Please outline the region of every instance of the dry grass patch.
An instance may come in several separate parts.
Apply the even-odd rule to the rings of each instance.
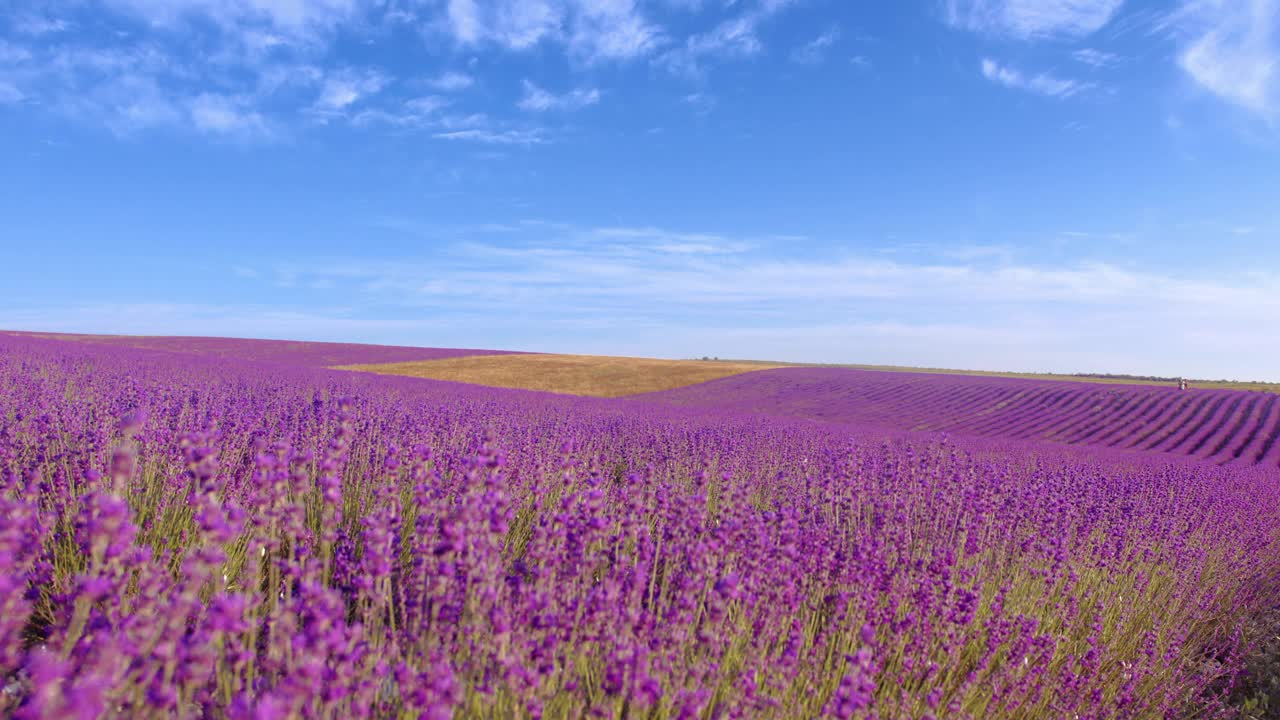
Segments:
[[[473,356],[413,362],[341,366],[335,369],[351,370],[470,383],[481,385],[600,397],[615,397],[667,390],[752,371],[782,366],[768,363],[728,361],[676,360],[603,356],[544,354],[520,354],[493,356]]]

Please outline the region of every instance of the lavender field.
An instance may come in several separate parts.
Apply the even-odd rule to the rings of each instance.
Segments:
[[[1183,392],[1174,387],[1017,379],[828,368],[788,368],[764,371],[649,395],[646,399],[681,406],[704,407],[960,435],[1042,441],[1114,449],[1148,451],[1195,457],[1221,463],[1280,465],[1280,394],[1223,389]]]
[[[1280,591],[1280,472],[1275,461],[1276,400],[1256,394],[1211,393],[1193,402],[1161,390],[1011,381],[847,376],[824,371],[765,370],[657,395],[605,401],[328,370],[333,348],[260,346],[259,355],[236,352],[236,341],[203,340],[199,353],[174,340],[143,347],[0,335],[0,716],[19,718],[362,718],[1194,718],[1239,716],[1241,694],[1259,681],[1248,673]]]

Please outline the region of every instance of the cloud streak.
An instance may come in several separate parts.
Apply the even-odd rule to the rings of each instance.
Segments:
[[[257,135],[269,133],[265,119],[258,113],[248,108],[248,102],[243,98],[219,95],[210,93],[203,93],[191,100],[188,107],[192,122],[197,129],[205,132],[226,135]]]
[[[713,63],[756,55],[763,50],[758,28],[794,2],[790,0],[739,0],[721,5],[711,28],[676,38],[652,18],[667,16],[672,8],[638,0],[274,0],[103,0],[92,7],[92,33],[82,26],[90,16],[83,8],[53,4],[0,21],[12,37],[0,40],[0,104],[33,112],[51,112],[127,136],[153,130],[266,140],[287,138],[310,124],[346,124],[360,128],[432,129],[438,139],[527,146],[545,141],[545,132],[512,127],[493,106],[494,86],[472,93],[481,54],[560,53],[575,75],[605,63],[650,62],[686,76],[700,76]],[[418,76],[404,66],[370,59],[357,66],[338,60],[339,40],[374,44],[407,29],[415,31],[425,56],[443,44],[472,55],[465,64],[431,70]],[[571,87],[560,94],[527,81],[506,105],[530,113],[572,112],[599,103],[605,91],[593,86]],[[450,126],[435,98],[431,107],[413,104],[425,91],[451,96],[455,119],[482,115],[464,106],[486,105],[486,121]],[[834,28],[796,52],[799,62],[813,62],[837,40]]]
[[[759,54],[765,48],[758,34],[760,26],[781,11],[793,4],[792,0],[760,0],[746,10],[731,18],[722,21],[706,32],[690,35],[682,45],[668,50],[654,58],[655,64],[675,74],[695,78],[704,76],[708,62],[749,57]]]
[[[323,113],[335,113],[345,110],[360,101],[377,93],[387,85],[387,80],[379,71],[344,69],[336,72],[325,78],[315,105],[317,110]]]
[[[1059,78],[1047,73],[1030,75],[1010,66],[1003,65],[987,57],[981,64],[981,73],[987,80],[1005,87],[1029,92],[1053,98],[1066,98],[1088,89],[1091,85],[1074,80]]]
[[[510,51],[526,51],[544,42],[563,45],[576,60],[588,63],[631,59],[645,55],[663,41],[662,31],[644,16],[635,0],[448,0],[446,12],[448,32],[457,44],[467,47],[491,45]]]
[[[945,0],[945,19],[953,27],[986,34],[1001,35],[1027,40],[1055,37],[1084,37],[1099,30],[1109,23],[1122,6],[1124,0]]]
[[[1280,0],[1198,0],[1185,3],[1174,21],[1189,38],[1179,56],[1179,65],[1195,83],[1223,100],[1270,119],[1275,119],[1280,108]]]
[[[453,71],[447,71],[428,81],[428,84],[435,89],[444,92],[455,92],[466,89],[472,86],[475,81],[473,77],[465,73]]]
[[[520,109],[531,112],[543,112],[552,110],[573,111],[598,103],[600,99],[600,92],[593,88],[578,88],[559,95],[550,92],[528,80],[523,80],[524,95],[517,104]]]
[[[295,289],[328,284],[336,296],[418,317],[426,307],[446,324],[463,317],[489,317],[486,333],[510,332],[510,341],[535,349],[733,356],[818,361],[879,362],[1000,369],[1132,372],[1275,379],[1275,369],[1256,348],[1280,351],[1280,338],[1259,338],[1257,330],[1280,312],[1280,275],[1266,274],[1205,280],[1085,261],[1066,266],[1019,263],[1003,252],[954,253],[944,248],[914,261],[890,261],[872,254],[825,253],[803,259],[778,259],[768,238],[736,238],[717,233],[620,226],[584,228],[548,223],[527,223],[504,228],[507,245],[461,238],[429,257],[379,261],[351,257],[254,268],[264,283],[286,277]],[[497,319],[514,309],[555,332],[555,343]]]
[[[494,145],[529,146],[542,144],[547,142],[545,133],[539,129],[525,130],[496,130],[475,128],[471,129],[438,132],[433,136],[439,139]]]
[[[812,40],[797,48],[792,52],[791,61],[806,65],[815,65],[821,63],[827,52],[839,39],[841,34],[839,28],[834,27],[824,32]]]

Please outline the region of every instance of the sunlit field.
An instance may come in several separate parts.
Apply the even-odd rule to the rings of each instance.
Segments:
[[[348,365],[339,368],[366,372],[469,383],[497,387],[516,388],[585,396],[616,397],[668,390],[778,366],[764,363],[731,362],[714,360],[679,360],[552,354],[494,354],[393,363]]]
[[[821,422],[744,389],[785,371],[768,370],[656,395],[607,400],[307,367],[324,345],[279,349],[264,361],[232,358],[236,341],[187,353],[8,335],[0,342],[0,713],[16,717],[839,718],[1235,717],[1256,680],[1246,672],[1273,629],[1259,623],[1275,605],[1280,565],[1280,477],[1273,464],[1195,460],[1195,453],[1133,452],[1134,444],[1035,442],[1033,433],[911,432],[859,416]],[[1261,409],[1242,399],[1222,427],[1260,428]],[[1240,433],[1218,429],[1200,446],[1249,447]],[[898,394],[927,418],[943,418],[937,402]],[[1105,405],[1098,412],[1128,418],[1119,408],[1161,402],[1145,396]],[[858,407],[853,397],[831,401],[835,409]]]

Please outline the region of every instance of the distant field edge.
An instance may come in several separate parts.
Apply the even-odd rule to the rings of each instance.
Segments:
[[[1176,379],[1122,374],[1038,373],[849,363],[817,363],[725,358],[660,359],[457,348],[437,348],[316,341],[196,336],[101,334],[0,329],[0,335],[158,350],[339,369],[457,381],[476,384],[539,390],[568,394],[613,397],[674,389],[756,370],[783,368],[835,368],[885,372],[1022,379],[1122,385],[1176,386]],[[562,374],[561,378],[504,377],[499,368],[489,368],[483,363],[464,372],[461,360],[482,357],[594,358],[587,365],[608,359],[610,367],[596,367],[605,377],[593,380],[585,367],[573,371],[566,364],[550,361],[540,369]],[[1280,382],[1187,379],[1192,389],[1226,389],[1280,394]],[[635,387],[627,385],[629,373],[671,373],[669,380],[634,378]],[[428,374],[413,366],[419,363],[446,363],[432,366]],[[435,373],[450,375],[436,378]]]
[[[789,367],[796,368],[838,368],[869,371],[986,377],[1076,382],[1102,384],[1142,385],[1172,387],[1177,385],[1177,379],[1119,374],[1085,373],[1040,373],[881,365],[845,363],[814,363],[779,361],[764,361],[733,359],[726,359],[721,362],[753,364],[775,368]],[[1194,379],[1187,377],[1190,388],[1254,391],[1280,394],[1280,382],[1215,380]]]
[[[680,388],[755,371],[783,367],[785,365],[762,362],[685,360],[587,355],[549,354],[508,354],[504,355],[480,355],[405,362],[352,364],[335,366],[331,369],[401,376],[592,397],[624,397]]]
[[[511,354],[511,351],[461,348],[439,348],[314,341],[197,336],[119,335],[0,330],[0,334],[12,337],[179,353],[209,357],[266,362],[305,367],[324,367],[357,363],[392,363],[480,355]]]

